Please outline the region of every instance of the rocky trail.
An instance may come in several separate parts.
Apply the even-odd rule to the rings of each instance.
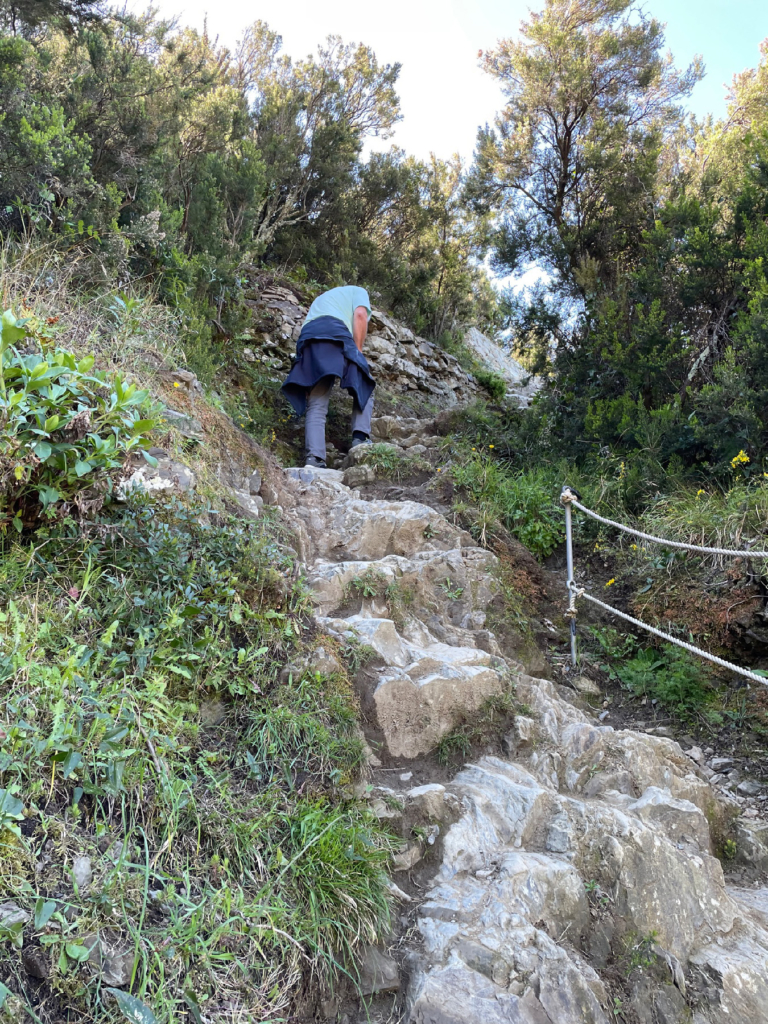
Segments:
[[[768,890],[760,880],[766,857],[764,824],[755,816],[737,823],[744,852],[739,886],[727,883],[714,850],[742,810],[737,801],[709,783],[707,770],[670,738],[614,728],[584,712],[574,691],[528,672],[486,626],[486,611],[496,592],[493,555],[432,507],[413,501],[363,496],[358,488],[375,477],[360,448],[337,470],[285,469],[279,499],[295,532],[321,629],[331,636],[356,637],[371,655],[356,674],[371,774],[359,791],[404,839],[395,863],[395,896],[400,902],[390,950],[370,950],[359,983],[373,1003],[361,1012],[338,1000],[324,1008],[332,1020],[402,1020],[420,1024],[604,1024],[614,1021],[666,1024],[768,1021]],[[511,702],[503,757],[483,755],[453,776],[429,755],[455,726],[490,703]],[[379,439],[429,447],[425,423],[382,417],[375,427]]]

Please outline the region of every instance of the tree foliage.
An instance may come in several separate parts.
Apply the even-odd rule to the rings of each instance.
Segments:
[[[100,20],[88,20],[96,6],[81,4],[80,20],[75,19],[75,0],[47,0],[46,14],[0,32],[0,161],[5,169],[0,184],[0,223],[8,230],[45,233],[91,253],[93,275],[126,282],[132,277],[153,280],[163,299],[186,310],[188,322],[205,344],[212,333],[225,336],[239,330],[246,269],[258,262],[300,268],[308,277],[330,284],[359,280],[375,290],[379,301],[411,317],[420,328],[437,334],[477,316],[475,297],[491,293],[480,265],[485,235],[459,198],[463,173],[458,165],[410,160],[396,151],[360,159],[367,138],[388,138],[400,116],[396,86],[400,65],[381,65],[371,47],[330,37],[315,56],[296,61],[282,53],[280,36],[263,22],[255,22],[231,51],[207,34],[178,27],[151,12],[141,15],[99,8]]]
[[[681,121],[680,102],[702,74],[698,61],[681,74],[661,52],[664,42],[662,26],[631,0],[548,0],[542,12],[533,14],[521,29],[520,38],[503,40],[482,61],[484,69],[501,83],[507,102],[494,127],[480,131],[473,194],[505,216],[505,222],[498,245],[498,262],[512,269],[529,260],[539,260],[584,294],[595,276],[605,275],[612,261],[630,245],[633,232],[647,216],[659,150],[667,134]]]
[[[663,51],[662,27],[628,0],[547,0],[542,13],[530,16],[518,40],[504,41],[483,59],[486,69],[503,83],[508,101],[494,128],[482,130],[468,194],[497,217],[496,261],[504,269],[520,272],[533,260],[545,272],[534,289],[506,298],[507,324],[527,365],[549,376],[537,410],[559,452],[584,462],[615,457],[637,499],[648,498],[679,472],[728,482],[735,474],[763,476],[768,449],[768,350],[765,345],[768,242],[768,74],[764,50],[759,68],[735,76],[725,120],[686,121],[679,105],[703,72],[698,61],[681,74]]]

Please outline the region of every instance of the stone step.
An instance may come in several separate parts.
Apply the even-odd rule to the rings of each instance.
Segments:
[[[410,557],[391,555],[372,561],[362,560],[335,562],[322,559],[317,560],[308,575],[308,583],[319,614],[329,616],[346,605],[355,606],[375,595],[379,601],[431,621],[436,613],[447,622],[468,629],[484,629],[487,607],[499,591],[493,575],[498,559],[491,553],[473,546],[436,551],[430,550],[417,551]]]
[[[389,758],[407,762],[430,753],[443,737],[512,683],[520,711],[502,745],[510,760],[487,756],[464,768],[433,800],[435,813],[425,810],[415,835],[408,798],[379,785],[371,795],[373,810],[408,832],[392,867],[397,871],[425,870],[425,836],[441,838],[441,863],[417,918],[423,946],[412,966],[407,1020],[483,1024],[606,1024],[615,1014],[615,964],[637,946],[655,968],[628,975],[621,997],[637,1020],[662,1019],[679,1024],[690,1018],[685,988],[692,985],[696,1024],[768,1024],[768,889],[752,890],[750,900],[728,894],[720,862],[713,856],[712,829],[724,835],[739,806],[716,795],[698,764],[670,738],[614,729],[595,721],[569,702],[552,682],[527,676],[508,658],[500,658],[493,636],[483,628],[485,611],[494,595],[494,557],[432,509],[414,502],[364,501],[332,471],[292,470],[285,480],[296,501],[291,513],[301,541],[320,627],[333,634],[354,636],[377,654],[361,677],[363,706]],[[758,828],[741,829],[742,857],[757,865],[768,853]],[[603,968],[613,970],[610,987],[600,978]]]

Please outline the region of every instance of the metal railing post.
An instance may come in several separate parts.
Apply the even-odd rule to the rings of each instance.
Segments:
[[[726,669],[758,683],[768,686],[768,677],[730,662],[638,619],[605,603],[575,584],[573,560],[572,505],[594,520],[645,541],[697,553],[732,557],[768,559],[768,551],[756,551],[752,549],[737,550],[695,545],[654,536],[601,516],[581,503],[581,496],[566,484],[562,489],[560,499],[565,510],[567,550],[567,583],[569,602],[565,615],[570,621],[572,665],[577,665],[576,634],[575,621],[577,613],[576,604],[577,598],[586,600],[607,612],[655,636]]]
[[[571,501],[573,496],[569,487],[565,485],[561,492],[561,502],[564,506],[565,512],[566,544],[567,572],[567,585],[569,601],[566,617],[570,618],[570,637],[571,659],[572,666],[577,666],[576,629],[576,615],[573,546],[572,527],[572,516]]]

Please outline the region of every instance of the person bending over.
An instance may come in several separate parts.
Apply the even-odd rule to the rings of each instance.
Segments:
[[[341,387],[352,395],[354,402],[351,425],[352,433],[351,447],[370,442],[371,423],[375,383],[362,350],[371,313],[370,300],[366,290],[355,285],[332,288],[316,298],[310,307],[297,342],[296,359],[281,389],[298,415],[306,414],[305,429],[306,466],[324,469],[326,465],[325,427],[331,392],[335,379],[339,378]]]

